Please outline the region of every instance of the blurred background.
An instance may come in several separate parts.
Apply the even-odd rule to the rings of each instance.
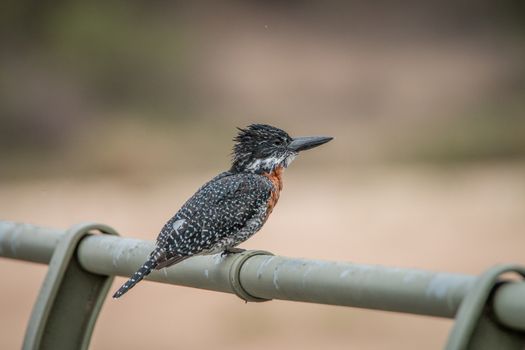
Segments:
[[[115,227],[123,236],[154,239],[164,223],[202,183],[228,167],[234,129],[254,122],[275,124],[293,135],[328,135],[337,137],[332,143],[301,155],[286,172],[284,193],[271,219],[260,233],[242,246],[267,250],[280,255],[478,274],[493,264],[507,262],[525,263],[522,250],[525,243],[525,9],[523,1],[409,1],[399,2],[315,1],[181,2],[151,1],[8,1],[0,4],[0,219],[61,228],[83,221],[98,221]],[[329,306],[276,301],[249,305],[230,295],[144,282],[119,302],[107,299],[94,333],[91,349],[172,347],[198,349],[292,349],[441,349],[452,324],[450,320]],[[19,349],[30,312],[47,267],[2,259],[0,297],[0,349]],[[125,280],[117,277],[113,289]]]

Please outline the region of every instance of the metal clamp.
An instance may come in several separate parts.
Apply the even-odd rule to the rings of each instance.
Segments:
[[[469,293],[465,297],[462,302],[456,315],[456,320],[450,335],[446,346],[446,350],[481,349],[523,349],[524,344],[525,334],[521,332],[504,327],[496,320],[492,312],[491,304],[493,295],[496,293],[498,288],[507,283],[513,283],[508,281],[502,281],[500,277],[505,273],[515,273],[521,275],[525,279],[525,268],[517,265],[501,265],[489,269],[479,277]]]
[[[272,300],[256,297],[248,293],[242,286],[240,279],[240,274],[243,264],[249,259],[254,256],[261,255],[268,255],[272,256],[275,255],[267,251],[257,250],[250,250],[248,251],[244,251],[240,253],[235,255],[235,259],[230,266],[229,275],[230,286],[235,294],[240,298],[246,302],[262,302]]]
[[[98,314],[113,280],[113,276],[98,275],[88,272],[81,267],[76,257],[76,250],[80,240],[94,230],[107,234],[118,235],[112,228],[104,225],[92,223],[86,223],[73,226],[62,236],[53,253],[46,276],[32,311],[25,335],[23,346],[23,350],[36,349],[87,349]]]

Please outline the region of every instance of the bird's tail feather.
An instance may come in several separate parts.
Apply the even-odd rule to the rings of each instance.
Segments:
[[[133,274],[129,280],[125,283],[114,293],[113,298],[115,299],[119,298],[133,287],[145,277],[150,274],[152,270],[156,267],[157,263],[157,257],[152,254],[152,256]]]

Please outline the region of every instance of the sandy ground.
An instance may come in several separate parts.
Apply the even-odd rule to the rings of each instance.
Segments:
[[[523,166],[507,165],[495,167],[473,166],[465,170],[435,171],[420,169],[403,170],[381,169],[358,172],[342,170],[304,175],[299,170],[290,169],[285,176],[285,190],[274,213],[262,231],[243,247],[268,250],[280,255],[387,265],[477,274],[495,263],[514,262],[524,264],[523,247],[525,243],[525,170]],[[246,304],[231,295],[147,282],[141,284],[120,301],[107,300],[97,324],[92,341],[91,349],[189,348],[194,349],[264,349],[270,347],[277,349],[440,349],[452,324],[450,320],[348,308],[278,301]],[[63,228],[81,221],[96,221],[109,224],[125,236],[153,239],[161,226],[196,188],[212,173],[184,178],[162,178],[149,183],[107,180],[53,180],[0,184],[0,219]],[[0,316],[0,349],[16,349],[20,347],[31,308],[46,270],[46,266],[1,259]],[[113,289],[125,279],[116,278]]]

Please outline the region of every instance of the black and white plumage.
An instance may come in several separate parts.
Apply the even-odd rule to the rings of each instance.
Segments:
[[[163,227],[157,239],[155,248],[151,253],[149,258],[139,269],[112,297],[119,298],[154,269],[159,269],[173,265],[192,256],[227,252],[259,231],[275,206],[282,188],[282,173],[300,151],[312,148],[330,141],[331,137],[305,137],[292,139],[285,131],[268,125],[254,124],[245,129],[240,129],[235,141],[232,166],[230,170],[220,174],[200,188]]]

